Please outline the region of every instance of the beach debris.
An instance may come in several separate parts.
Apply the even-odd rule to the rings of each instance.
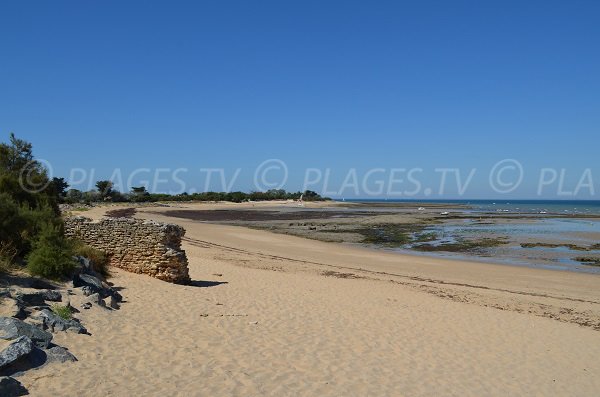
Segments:
[[[48,347],[53,338],[52,334],[41,329],[34,325],[26,323],[25,322],[15,318],[4,317],[0,317],[0,339],[9,340],[15,340],[23,336],[30,338],[36,346],[44,349]]]
[[[81,305],[82,309],[85,309],[86,310],[91,308],[92,307],[92,303],[90,302],[86,302]]]
[[[53,347],[45,351],[47,358],[47,362],[59,362],[61,363],[78,361],[76,357],[66,349],[62,347],[58,346],[53,346]]]
[[[258,321],[252,321],[247,324],[251,325],[257,325],[258,323]]]
[[[28,355],[32,350],[34,345],[32,341],[29,337],[25,336],[21,336],[1,351],[0,352],[0,370],[16,362],[23,357]]]
[[[29,394],[27,390],[20,382],[13,378],[8,376],[0,376],[0,396],[7,397],[13,397],[24,396]]]

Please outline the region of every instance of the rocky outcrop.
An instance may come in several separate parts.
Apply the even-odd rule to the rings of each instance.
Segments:
[[[87,244],[103,251],[109,255],[110,265],[135,273],[144,274],[166,281],[176,283],[186,283],[190,281],[186,254],[181,248],[181,240],[185,233],[185,229],[177,225],[160,223],[152,221],[126,218],[106,218],[96,222],[84,217],[72,217],[65,220],[65,234],[83,241]]]
[[[13,342],[0,352],[0,369],[12,365],[22,358],[26,356],[31,353],[34,346],[33,342],[28,336],[22,336],[13,341]]]
[[[43,348],[47,348],[53,339],[53,335],[33,325],[15,318],[5,317],[0,317],[0,339],[9,340],[15,340],[22,336],[27,336],[34,342],[37,347]]]
[[[53,312],[47,309],[40,310],[39,316],[42,321],[44,329],[50,330],[52,332],[62,331],[66,331],[73,332],[79,334],[88,334],[87,329],[76,319],[65,319],[59,316]]]
[[[46,351],[47,358],[47,362],[57,362],[61,363],[78,361],[75,356],[66,349],[62,347],[58,346],[54,346]]]
[[[0,376],[0,396],[5,397],[14,397],[27,395],[29,394],[26,388],[22,386],[20,382],[15,379],[11,377],[5,376]]]

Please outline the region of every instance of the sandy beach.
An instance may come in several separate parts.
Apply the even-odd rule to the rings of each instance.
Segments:
[[[33,396],[141,395],[156,396],[495,396],[517,395],[594,396],[600,392],[600,276],[588,274],[448,260],[381,252],[240,227],[171,218],[160,214],[170,208],[138,209],[137,217],[180,224],[187,230],[183,246],[188,256],[192,285],[176,285],[113,268],[113,283],[121,287],[125,302],[117,312],[94,307],[77,315],[93,335],[55,334],[55,341],[68,348],[80,361],[29,371],[19,378]],[[196,204],[193,209],[249,206],[249,204]],[[82,214],[99,218],[107,207],[99,207]],[[72,302],[77,308],[77,295]]]

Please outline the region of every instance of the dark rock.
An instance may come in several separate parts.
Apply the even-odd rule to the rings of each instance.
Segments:
[[[86,302],[81,305],[81,307],[84,309],[90,309],[92,307],[92,303],[88,302]]]
[[[87,286],[83,286],[81,289],[83,293],[84,296],[89,296],[93,294],[94,294],[94,290],[91,287]]]
[[[120,293],[116,291],[113,290],[113,294],[112,292],[111,296],[114,297],[117,302],[120,303],[124,300],[123,299]]]
[[[99,294],[98,293],[94,293],[94,294],[88,296],[86,302],[93,304],[104,306],[105,304],[103,300]]]
[[[89,274],[81,273],[75,277],[73,283],[75,287],[80,287],[87,286],[94,290],[94,292],[99,292],[103,290],[102,281],[98,278]]]
[[[53,338],[53,335],[33,325],[24,322],[16,318],[0,317],[0,339],[11,340],[15,340],[22,336],[28,336],[35,344],[35,345],[41,348],[47,348]]]
[[[119,308],[119,303],[115,297],[113,296],[111,296],[107,299],[109,299],[109,307],[113,309],[118,310]]]
[[[53,332],[60,331],[69,331],[74,332],[79,334],[83,334],[87,333],[86,328],[82,325],[75,319],[71,319],[67,320],[62,318],[46,308],[40,311],[40,316],[43,321],[44,327],[45,329],[49,329]]]
[[[14,294],[14,298],[24,306],[42,306],[46,304],[45,302],[48,301],[58,302],[62,301],[62,296],[59,291],[51,290],[19,290]]]
[[[29,394],[27,390],[20,382],[15,379],[11,377],[6,376],[2,376],[0,379],[0,396],[7,397],[13,397],[24,396]]]
[[[62,363],[67,362],[74,362],[78,359],[66,349],[62,347],[58,346],[54,346],[46,351],[47,357],[47,362],[58,362]]]
[[[32,350],[34,345],[31,339],[26,336],[21,336],[0,352],[0,370],[16,362],[23,357],[28,355]]]
[[[82,256],[77,256],[73,258],[78,262],[78,266],[75,271],[75,277],[80,274],[87,274],[93,276],[97,278],[101,278],[101,277],[98,273],[94,271],[94,267],[90,259],[87,258]]]
[[[122,296],[115,290],[111,286],[104,282],[99,278],[91,275],[82,273],[74,276],[73,281],[74,287],[81,287],[82,291],[85,296],[89,296],[98,293],[101,299],[113,296],[118,302],[122,302]]]

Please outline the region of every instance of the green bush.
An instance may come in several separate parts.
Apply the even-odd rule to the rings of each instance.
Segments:
[[[52,311],[57,315],[63,319],[66,320],[70,320],[72,317],[72,313],[70,308],[66,306],[57,304],[55,304],[51,306]]]
[[[20,261],[31,251],[34,241],[38,240],[38,234],[42,228],[48,225],[59,228],[62,224],[57,204],[57,187],[52,185],[42,164],[34,160],[31,144],[17,138],[11,134],[9,143],[0,143],[0,247],[8,251],[3,253],[1,259],[3,268],[9,267]]]
[[[110,275],[108,269],[109,261],[108,256],[105,252],[85,244],[79,241],[75,241],[73,244],[73,249],[74,255],[86,257],[90,260],[93,270],[98,273],[107,278]]]
[[[27,258],[27,268],[31,274],[47,278],[56,279],[61,279],[71,275],[75,268],[76,263],[73,257],[73,251],[72,244],[66,240],[59,228],[51,225],[46,225],[40,232],[31,252]]]

